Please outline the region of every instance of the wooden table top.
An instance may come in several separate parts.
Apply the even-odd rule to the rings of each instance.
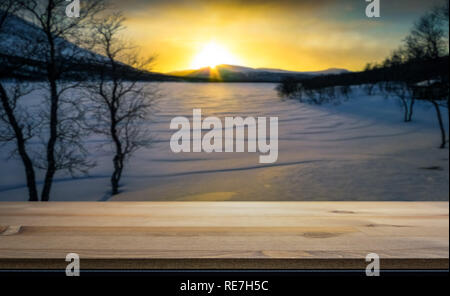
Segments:
[[[83,267],[93,269],[136,269],[253,269],[366,268],[365,256],[369,253],[377,253],[381,259],[382,268],[399,269],[439,269],[448,268],[449,248],[449,202],[114,202],[92,203],[83,202],[29,203],[1,202],[0,207],[0,269],[23,268],[62,268],[67,264],[64,260],[67,253],[79,253]]]

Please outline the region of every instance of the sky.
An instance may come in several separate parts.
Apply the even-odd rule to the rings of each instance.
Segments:
[[[368,3],[364,0],[280,0],[275,1],[263,0],[120,0],[111,0],[114,8],[122,11],[126,19],[126,38],[137,44],[145,55],[157,55],[153,71],[166,72],[195,68],[209,63],[205,60],[214,60],[256,68],[273,68],[297,71],[314,71],[332,68],[343,68],[354,71],[363,69],[366,63],[380,61],[399,45],[415,21],[425,12],[435,6],[443,3],[443,0],[381,0],[381,18],[366,18],[365,9]]]

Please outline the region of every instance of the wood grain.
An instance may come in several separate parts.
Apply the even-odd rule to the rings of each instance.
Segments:
[[[449,202],[132,202],[78,203],[6,203],[0,203],[0,268],[7,268],[63,266],[66,253],[76,252],[90,268],[124,267],[133,268],[224,268],[231,266],[238,268],[309,268],[315,264],[318,268],[347,268],[365,265],[364,257],[369,253],[377,253],[390,268],[438,268],[448,268],[449,248]]]

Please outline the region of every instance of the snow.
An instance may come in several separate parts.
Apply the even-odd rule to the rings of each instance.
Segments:
[[[440,134],[434,110],[425,103],[417,104],[412,123],[402,123],[402,110],[395,98],[386,99],[381,96],[368,96],[359,88],[355,89],[349,100],[339,105],[330,105],[315,106],[278,98],[274,84],[253,83],[159,83],[161,95],[149,124],[154,141],[151,147],[139,150],[126,166],[120,195],[110,198],[108,193],[112,154],[106,149],[98,150],[98,144],[106,141],[98,136],[92,136],[85,140],[92,159],[97,161],[98,166],[90,171],[90,176],[75,179],[63,174],[57,174],[50,200],[57,201],[141,200],[145,201],[162,200],[238,200],[242,201],[327,200],[364,200],[379,201],[402,200],[448,200],[449,178],[448,149],[439,149]],[[202,108],[202,117],[215,116],[222,118],[229,116],[279,116],[279,160],[273,164],[258,164],[259,153],[188,153],[174,154],[169,146],[170,137],[176,131],[168,129],[171,119],[177,116],[192,117],[193,108]],[[22,165],[18,159],[7,159],[12,145],[0,146],[2,164],[0,168],[0,201],[26,200],[27,196]],[[24,100],[30,105],[39,104],[39,95],[35,92]],[[44,174],[39,171],[39,182]]]

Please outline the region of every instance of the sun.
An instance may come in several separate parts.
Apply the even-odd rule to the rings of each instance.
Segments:
[[[238,65],[238,59],[231,54],[226,48],[214,42],[210,42],[204,46],[201,50],[194,58],[191,64],[192,69],[197,69],[207,67],[215,68],[218,65],[225,64]]]

